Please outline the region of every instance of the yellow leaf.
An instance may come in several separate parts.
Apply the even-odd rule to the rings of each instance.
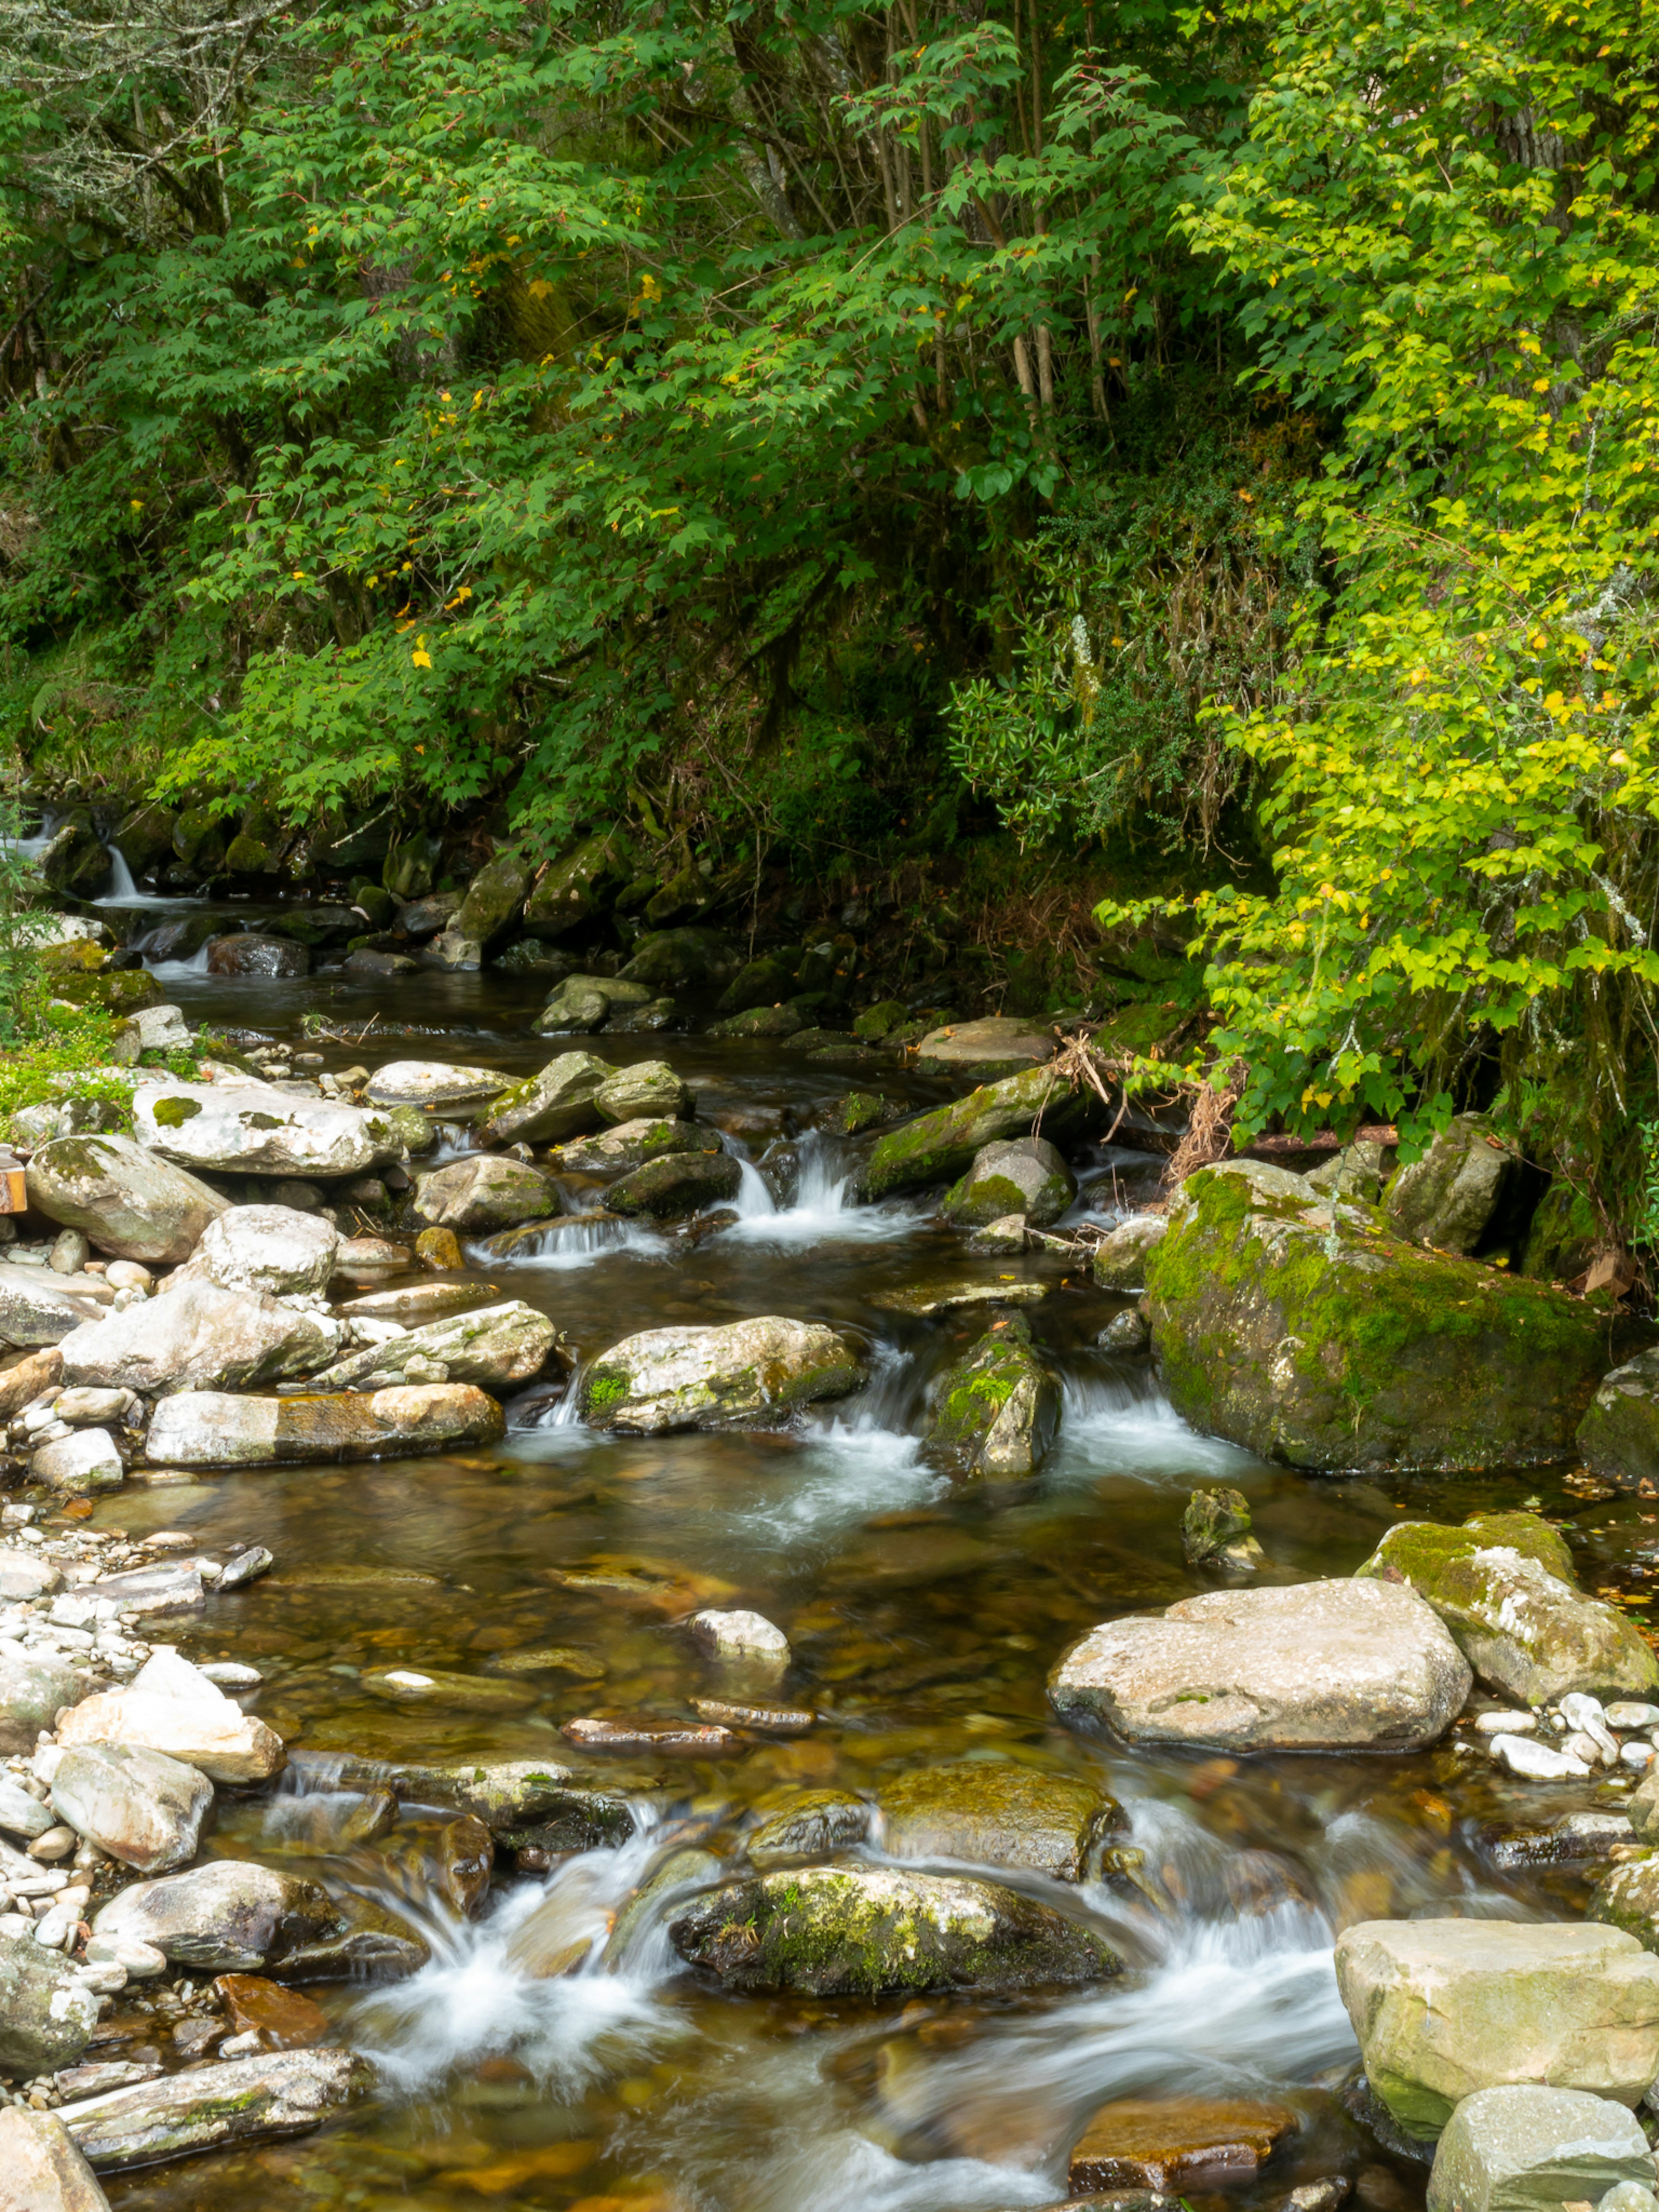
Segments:
[[[429,669],[434,665],[430,655],[423,651],[416,650],[412,656],[413,666]]]

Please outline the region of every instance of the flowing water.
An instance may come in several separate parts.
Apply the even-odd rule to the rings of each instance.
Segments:
[[[805,1124],[847,1081],[774,1045],[687,1037],[596,1040],[608,1058],[669,1058],[745,1165],[735,1213],[684,1233],[579,1222],[505,1263],[473,1250],[467,1273],[548,1312],[583,1359],[638,1328],[777,1312],[834,1322],[865,1349],[871,1378],[863,1394],[774,1432],[630,1438],[588,1431],[556,1388],[525,1393],[501,1447],[364,1466],[292,1468],[134,1486],[97,1508],[100,1524],[267,1543],[277,1570],[179,1632],[190,1656],[252,1661],[266,1678],[249,1701],[301,1754],[278,1797],[225,1800],[213,1850],[264,1856],[387,1904],[428,1938],[432,1963],[403,1984],[319,1990],[342,2035],[376,2062],[377,2096],[317,2136],[112,2179],[118,2212],[992,2212],[1064,2196],[1066,2155],[1091,2107],[1111,2095],[1265,2091],[1297,2110],[1301,2131],[1259,2179],[1197,2207],[1278,2208],[1297,2182],[1341,2174],[1370,2212],[1419,2205],[1424,2169],[1382,2154],[1337,2094],[1357,2056],[1331,1971],[1333,1933],[1355,1918],[1455,1911],[1531,1916],[1583,1910],[1583,1876],[1494,1873],[1486,1832],[1593,1800],[1504,1782],[1468,1754],[1233,1759],[1123,1749],[1056,1723],[1044,1693],[1054,1658],[1095,1621],[1214,1586],[1182,1561],[1180,1514],[1193,1484],[1222,1478],[1246,1490],[1276,1576],[1351,1572],[1394,1520],[1536,1500],[1573,1528],[1592,1586],[1638,1539],[1634,1500],[1586,1506],[1552,1478],[1307,1480],[1194,1434],[1172,1413],[1146,1360],[1109,1357],[1094,1339],[1121,1304],[1053,1260],[976,1261],[918,1204],[854,1204],[845,1151]],[[679,1967],[659,1909],[617,1925],[626,1900],[675,1850],[730,1854],[744,1808],[786,1785],[859,1788],[946,1758],[1089,1778],[1127,1808],[1141,1874],[1073,1889],[1016,1877],[1105,1932],[1128,1962],[1120,1980],[1045,1996],[823,2002],[721,1996]],[[331,1855],[313,1801],[337,1753],[398,1759],[554,1756],[632,1801],[631,1840],[497,1878],[481,1917],[465,1921],[445,1898],[434,1820]],[[963,1275],[1041,1280],[1048,1296],[1024,1311],[1064,1379],[1063,1427],[1044,1471],[1025,1485],[967,1490],[930,1465],[920,1442],[929,1377],[976,1332],[968,1312],[909,1319],[883,1302],[906,1284]],[[332,1068],[413,1054],[530,1069],[556,1048],[526,1033],[544,982],[428,974],[393,986],[221,981],[184,962],[157,971],[192,1021],[298,1041],[301,1014],[321,1007],[344,1042],[320,1047]],[[690,1717],[690,1698],[721,1686],[676,1624],[706,1602],[755,1607],[787,1630],[796,1661],[781,1692],[822,1715],[815,1731],[718,1761],[574,1753],[556,1731],[583,1713]],[[388,1704],[364,1678],[386,1668],[446,1670],[502,1686],[503,1710]],[[1157,1165],[1124,1152],[1097,1158],[1079,1213],[1107,1212]],[[532,1913],[578,1962],[555,1979],[527,1974],[514,1937]],[[569,1569],[623,1574],[624,1588],[562,1589],[553,1577]]]

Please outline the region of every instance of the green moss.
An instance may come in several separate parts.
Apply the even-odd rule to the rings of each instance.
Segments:
[[[584,1400],[589,1408],[602,1409],[626,1400],[631,1393],[631,1380],[624,1370],[594,1369],[584,1383]]]
[[[204,1111],[201,1103],[196,1100],[170,1096],[159,1101],[150,1109],[150,1117],[156,1126],[166,1128],[178,1128]]]

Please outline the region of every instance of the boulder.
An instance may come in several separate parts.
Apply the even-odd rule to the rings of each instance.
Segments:
[[[556,940],[580,924],[606,913],[633,873],[634,855],[626,834],[617,828],[588,836],[548,865],[525,903],[522,925],[529,937],[545,941]]]
[[[552,1035],[566,1033],[591,1034],[605,1027],[618,1000],[617,991],[645,991],[645,986],[616,986],[611,979],[577,975],[564,977],[556,988],[532,1026],[536,1035]]]
[[[0,2074],[27,2080],[75,2064],[94,2033],[99,2016],[99,1996],[84,1983],[70,1976],[62,1954],[36,1942],[32,1935],[0,1935]]]
[[[309,1372],[327,1363],[337,1352],[343,1330],[329,1316],[296,1310],[268,1296],[226,1289],[211,1279],[195,1279],[167,1296],[153,1297],[77,1328],[60,1341],[65,1383],[131,1389],[147,1395],[191,1389],[245,1389]]]
[[[1632,1936],[1609,1927],[1560,1923],[1525,1923],[1474,1918],[1357,1923],[1340,1934],[1334,1950],[1338,1986],[1359,2044],[1369,2083],[1405,2132],[1419,2139],[1437,2136],[1462,2099],[1503,2084],[1545,2084],[1554,2089],[1581,2089],[1634,2107],[1659,2071],[1659,1963]]]
[[[216,976],[293,980],[310,974],[312,956],[306,946],[287,939],[248,933],[225,936],[210,940],[206,948],[208,974]]]
[[[1586,1908],[1587,1917],[1593,1923],[1613,1928],[1634,1937],[1648,1952],[1659,1954],[1659,1858],[1637,1860],[1613,1867],[1597,1885]],[[1652,1820],[1637,1817],[1637,1798],[1629,1805],[1634,1834],[1650,1841],[1653,1832]],[[1650,1811],[1659,1791],[1659,1775],[1644,1781],[1637,1796],[1645,1795],[1644,1814]]]
[[[1464,1255],[1474,1252],[1496,1212],[1513,1157],[1482,1115],[1467,1114],[1456,1117],[1432,1141],[1421,1158],[1397,1169],[1382,1202],[1389,1227],[1400,1237],[1438,1249]]]
[[[727,1989],[787,1990],[803,1995],[875,1996],[890,1991],[954,1988],[991,1993],[1103,1979],[1121,1972],[1121,1961],[1098,1935],[1001,1885],[968,1877],[925,1875],[893,1869],[816,1867],[732,1882],[697,1899],[668,1929],[679,1955],[715,1975]]]
[[[1030,1225],[1043,1226],[1059,1218],[1076,1196],[1077,1182],[1059,1149],[1044,1138],[1028,1136],[994,1142],[981,1149],[966,1174],[948,1192],[939,1209],[946,1218],[962,1227],[982,1226],[1011,1215],[1023,1215]]]
[[[6,2175],[11,2212],[108,2212],[108,2202],[94,2172],[55,2112],[33,2110],[26,2106],[0,2106],[0,2172]]]
[[[736,942],[720,932],[698,927],[657,930],[640,938],[629,963],[619,971],[621,980],[646,985],[653,993],[677,994],[684,991],[724,988],[743,964],[743,955]]]
[[[256,1972],[328,1933],[339,1921],[334,1903],[319,1885],[252,1862],[222,1858],[187,1871],[130,1884],[97,1912],[92,1923],[94,1936],[109,1942],[138,1941],[155,1946],[173,1964],[217,1972]]]
[[[954,1180],[969,1169],[977,1153],[989,1143],[1029,1134],[1039,1120],[1048,1133],[1068,1134],[1097,1118],[1100,1103],[1093,1095],[1073,1091],[1065,1079],[1043,1066],[976,1089],[967,1097],[921,1115],[878,1137],[872,1150],[863,1179],[866,1195],[874,1200],[894,1191]]]
[[[732,1200],[741,1185],[741,1165],[736,1158],[722,1151],[710,1152],[678,1152],[658,1157],[622,1176],[606,1190],[605,1205],[611,1212],[626,1216],[647,1215],[659,1220],[676,1220]]]
[[[124,1060],[118,1050],[112,1054],[118,1064],[135,1065],[143,1052],[167,1053],[189,1050],[195,1039],[180,1006],[165,1002],[137,1009],[116,1030],[114,1042],[118,1048],[125,1042],[130,1055]]]
[[[510,933],[523,905],[532,872],[515,855],[510,853],[497,855],[477,872],[452,925],[456,935],[488,951]]]
[[[1623,1488],[1634,1489],[1644,1485],[1659,1486],[1659,1347],[1641,1352],[1603,1377],[1576,1432],[1576,1452],[1595,1474]]]
[[[981,1084],[1024,1073],[1053,1059],[1058,1048],[1054,1032],[1017,1017],[997,1016],[947,1024],[924,1036],[915,1047],[917,1071],[924,1074],[957,1077]]]
[[[214,1989],[236,2034],[256,2034],[264,2050],[312,2048],[325,2042],[332,2030],[328,2016],[316,2002],[264,1977],[229,1973],[216,1979]]]
[[[146,1450],[152,1464],[182,1467],[245,1466],[399,1456],[456,1444],[495,1442],[504,1431],[502,1410],[487,1394],[470,1383],[452,1382],[382,1388],[369,1394],[344,1393],[270,1399],[199,1391],[163,1399],[152,1419]]]
[[[583,1051],[561,1054],[526,1082],[515,1085],[495,1100],[478,1131],[481,1142],[491,1146],[556,1142],[596,1126],[601,1119],[595,1100],[600,1086],[616,1072],[609,1063]]]
[[[1606,1366],[1608,1320],[1594,1308],[1543,1285],[1407,1244],[1385,1234],[1370,1210],[1321,1200],[1301,1177],[1258,1162],[1235,1160],[1189,1176],[1170,1206],[1169,1232],[1148,1256],[1146,1278],[1154,1346],[1172,1404],[1194,1426],[1294,1466],[1316,1468],[1419,1468],[1446,1471],[1561,1460]]]
[[[0,1265],[0,1345],[21,1349],[57,1345],[101,1312],[100,1304],[89,1296],[78,1295],[64,1287],[63,1279],[46,1268],[7,1264]]]
[[[1548,1524],[1529,1513],[1476,1515],[1458,1528],[1425,1522],[1396,1524],[1357,1575],[1411,1586],[1442,1617],[1480,1680],[1528,1705],[1552,1703],[1575,1691],[1643,1695],[1659,1687],[1659,1662],[1631,1621],[1617,1608],[1579,1590],[1567,1545]]]
[[[749,961],[722,992],[714,1009],[717,1016],[724,1018],[741,1014],[754,1009],[774,1007],[790,997],[795,988],[798,961],[766,953]]]
[[[641,1333],[612,1346],[588,1368],[580,1382],[582,1417],[591,1426],[650,1432],[686,1428],[714,1428],[777,1419],[799,1405],[847,1395],[863,1379],[858,1359],[845,1341],[823,1325],[768,1316],[722,1326],[670,1328]]]
[[[113,2172],[234,2144],[309,2133],[369,2087],[374,2074],[368,2062],[345,2050],[330,2048],[267,2053],[188,2069],[61,2108],[59,2118],[91,2165],[100,2172]]]
[[[324,1217],[273,1204],[230,1207],[209,1224],[187,1267],[167,1279],[169,1294],[182,1279],[202,1276],[227,1290],[282,1298],[325,1291],[335,1269],[341,1241],[336,1230]]]
[[[61,1137],[38,1148],[27,1169],[29,1205],[50,1219],[84,1231],[97,1249],[111,1257],[171,1264],[188,1258],[209,1223],[226,1210],[228,1201],[194,1176],[126,1137],[114,1134]]]
[[[94,1693],[63,1715],[57,1734],[63,1747],[127,1745],[160,1753],[220,1782],[241,1783],[267,1780],[285,1764],[281,1740],[263,1721],[245,1713],[230,1698],[219,1695],[216,1704],[199,1697],[168,1695],[150,1688],[133,1686]]]
[[[548,1164],[555,1171],[614,1176],[671,1154],[719,1152],[721,1149],[718,1135],[711,1129],[684,1121],[671,1119],[638,1119],[577,1139],[562,1146]]]
[[[441,863],[442,840],[435,832],[418,828],[390,847],[381,868],[381,884],[384,890],[397,900],[411,902],[425,900],[432,891]],[[457,895],[447,895],[446,908],[452,911],[460,902]]]
[[[54,1593],[63,1586],[62,1572],[51,1559],[27,1550],[0,1547],[0,1601],[31,1600]]]
[[[494,1069],[432,1061],[403,1060],[385,1064],[372,1075],[364,1092],[369,1103],[388,1108],[402,1106],[447,1111],[483,1106],[513,1087],[513,1079]]]
[[[545,1174],[518,1159],[479,1153],[417,1176],[413,1210],[423,1223],[468,1234],[483,1233],[548,1217],[560,1210],[556,1187]]]
[[[52,1729],[58,1711],[84,1699],[94,1688],[94,1677],[66,1655],[40,1650],[0,1650],[0,1753],[33,1753],[40,1732]]]
[[[1115,2100],[1096,2110],[1070,2158],[1068,2179],[1074,2197],[1087,2191],[1212,2192],[1250,2179],[1301,2126],[1298,2114],[1287,2106],[1239,2098],[1175,2097]]]
[[[1147,1257],[1167,1233],[1169,1224],[1164,1215],[1149,1213],[1133,1216],[1121,1223],[1095,1247],[1091,1263],[1093,1279],[1099,1287],[1120,1291],[1139,1291],[1144,1285]]]
[[[595,1093],[594,1103],[605,1121],[614,1125],[647,1118],[680,1118],[690,1115],[694,1103],[692,1092],[667,1063],[660,1060],[646,1060],[619,1068],[607,1077]]]
[[[109,1856],[147,1875],[161,1874],[188,1863],[198,1849],[202,1824],[214,1800],[213,1788],[198,1767],[133,1743],[112,1742],[70,1748],[58,1761],[52,1782],[52,1808],[65,1825]]]
[[[894,1859],[945,1859],[1027,1870],[1076,1884],[1087,1878],[1092,1852],[1106,1837],[1123,1832],[1127,1824],[1117,1802],[1087,1782],[1016,1765],[972,1761],[923,1769],[883,1784],[879,1797],[883,1845]]]
[[[122,1458],[111,1436],[103,1429],[88,1427],[40,1448],[30,1456],[29,1479],[66,1493],[77,1494],[120,1488],[125,1475]]]
[[[1000,1479],[1025,1476],[1036,1471],[1053,1439],[1059,1421],[1060,1395],[1056,1383],[1033,1346],[1029,1323],[1018,1312],[998,1316],[969,1352],[939,1377],[928,1440],[933,1450],[969,1474]]]
[[[1097,1627],[1066,1652],[1050,1676],[1050,1697],[1061,1715],[1095,1714],[1130,1741],[1163,1741],[1226,1748],[1367,1748],[1413,1751],[1437,1740],[1461,1710],[1473,1681],[1468,1662],[1432,1609],[1407,1587],[1381,1582],[1334,1579],[1291,1586],[1212,1592],[1180,1601],[1159,1615],[1129,1616]]]
[[[522,1384],[540,1374],[559,1339],[554,1322],[523,1301],[508,1301],[437,1320],[354,1355],[313,1378],[316,1389],[373,1389],[402,1380],[468,1382],[496,1393]],[[410,1361],[419,1362],[422,1371],[414,1376],[408,1374]]]
[[[1652,2191],[1656,2165],[1641,2126],[1624,2104],[1577,2090],[1515,2084],[1480,2090],[1459,2102],[1439,2139],[1427,2192],[1428,2212],[1557,2212],[1568,2201],[1597,2204],[1607,2191],[1626,2182]]]
[[[134,1127],[141,1145],[181,1166],[210,1172],[330,1180],[361,1175],[398,1149],[384,1118],[349,1105],[289,1093],[256,1080],[193,1085],[171,1079],[134,1092]]]

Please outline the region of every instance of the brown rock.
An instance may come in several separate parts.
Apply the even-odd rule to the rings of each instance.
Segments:
[[[0,1419],[9,1419],[45,1391],[58,1385],[62,1378],[63,1354],[54,1344],[34,1351],[0,1374]]]
[[[720,1755],[741,1747],[741,1739],[729,1728],[666,1719],[645,1718],[611,1720],[584,1717],[565,1724],[561,1731],[568,1741],[582,1748],[681,1752],[708,1756]]]
[[[785,1736],[805,1735],[816,1725],[817,1716],[813,1711],[695,1697],[691,1701],[701,1719],[711,1725]]]
[[[0,2107],[0,2191],[9,2212],[108,2212],[108,2201],[92,2170],[55,2112]]]
[[[490,1831],[480,1819],[465,1814],[447,1824],[439,1838],[440,1877],[442,1888],[452,1905],[464,1917],[475,1918],[488,1894],[494,1862],[494,1842]]]
[[[1071,2156],[1068,2181],[1071,2192],[1140,2188],[1170,2192],[1208,2189],[1253,2175],[1299,2124],[1297,2113],[1285,2106],[1246,2100],[1176,2098],[1113,2100],[1097,2110]]]
[[[422,1230],[415,1240],[415,1255],[422,1265],[434,1271],[459,1270],[465,1264],[459,1241],[453,1229],[434,1226]]]
[[[213,1986],[236,2033],[258,2033],[264,2050],[307,2049],[325,2041],[331,2027],[325,2012],[310,1998],[258,1975],[230,1973],[219,1977]]]

